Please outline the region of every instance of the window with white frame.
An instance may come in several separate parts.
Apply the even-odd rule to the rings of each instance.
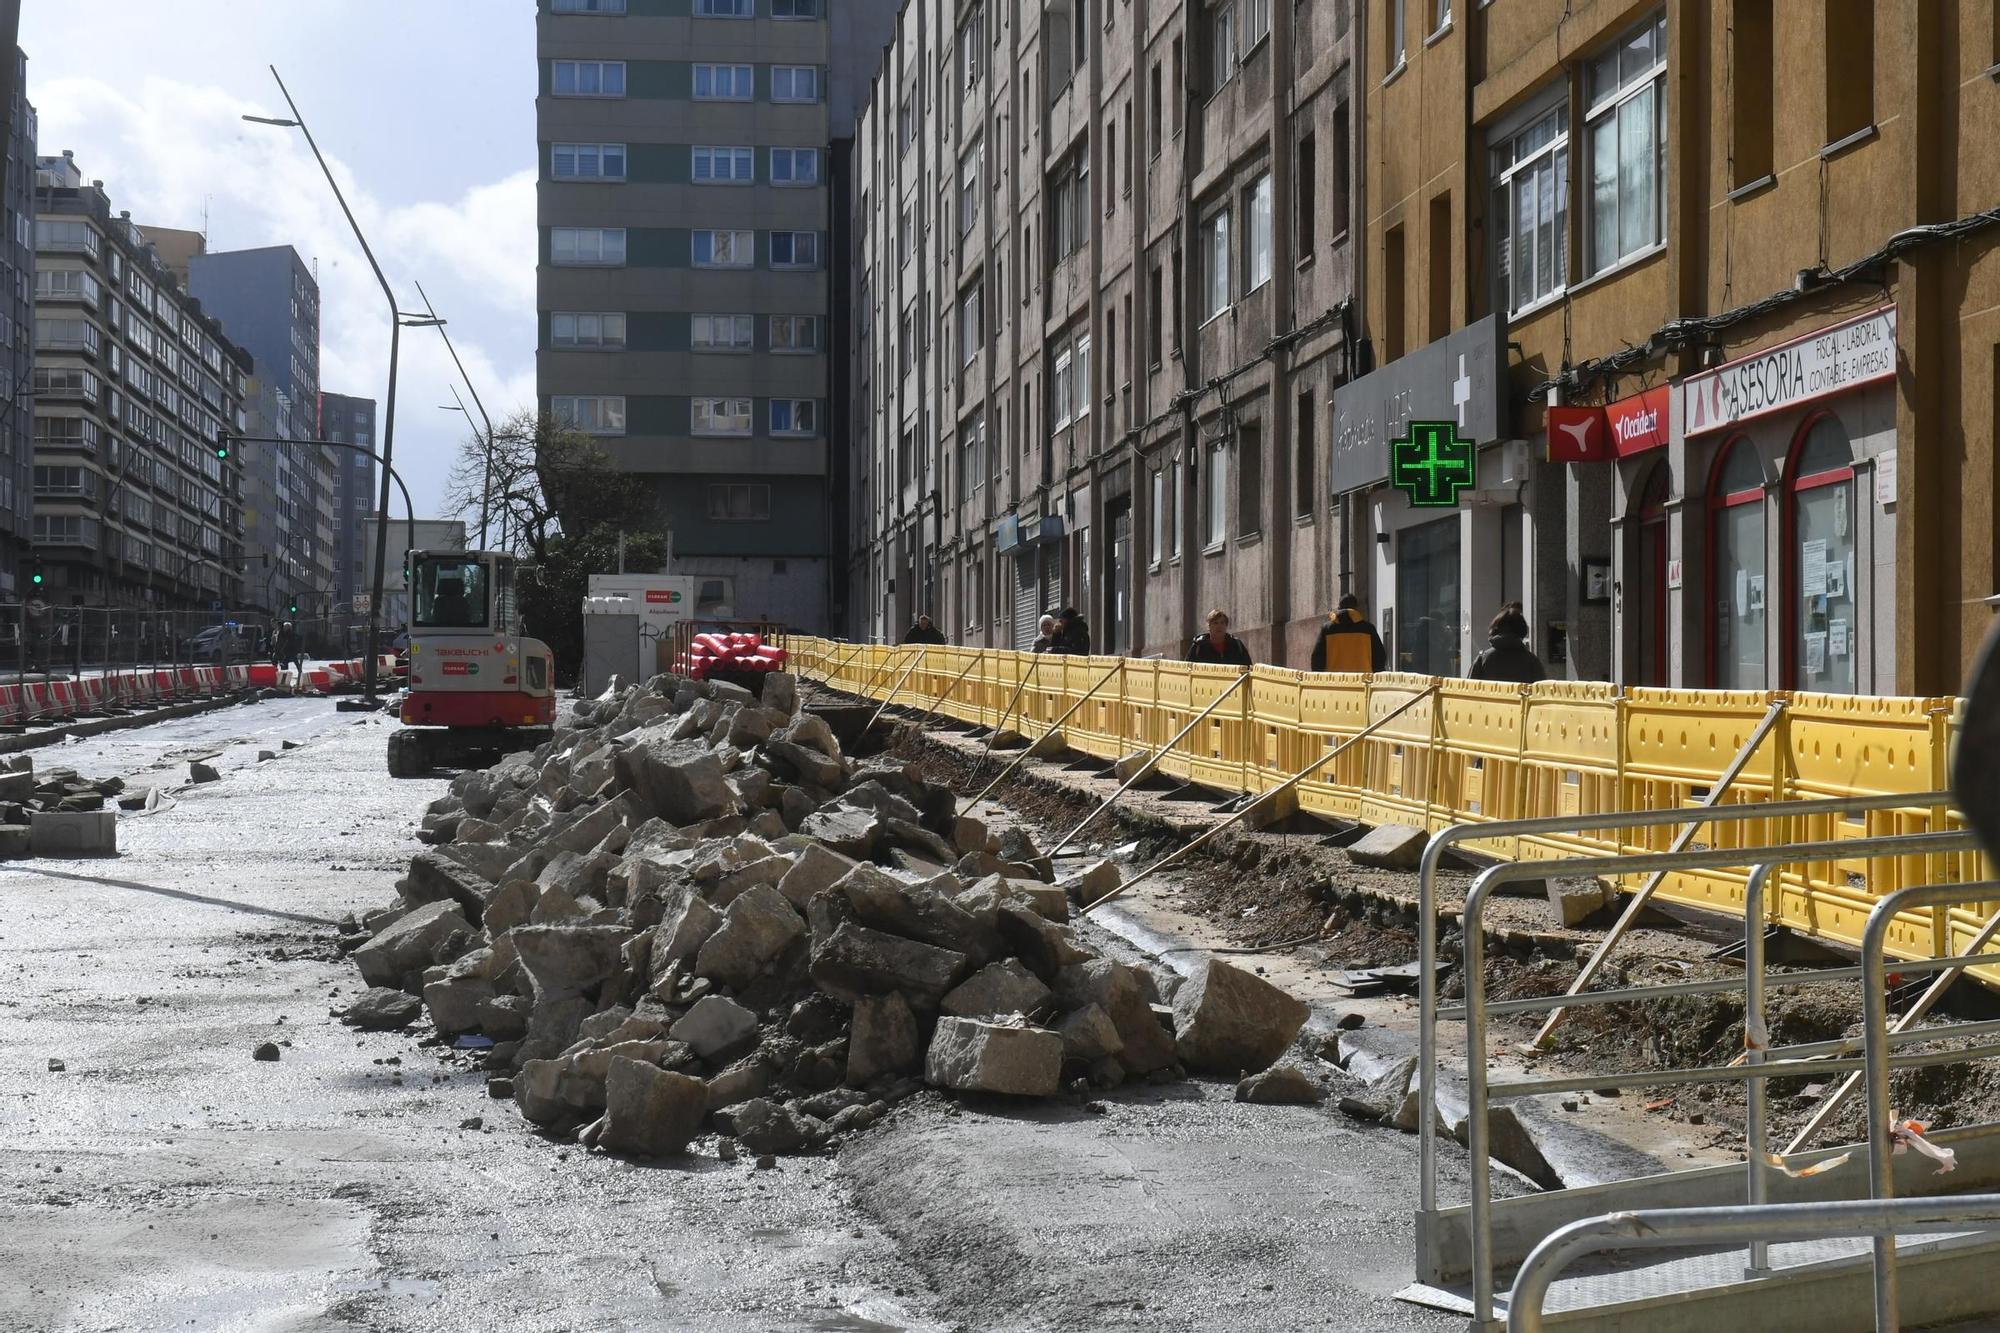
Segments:
[[[1594,274],[1661,243],[1664,202],[1666,49],[1664,15],[1656,15],[1586,66],[1585,92],[1589,109],[1584,117],[1589,197],[1589,222],[1586,229],[1587,271]]]
[[[773,19],[814,19],[820,16],[820,0],[771,0],[770,14]]]
[[[552,176],[559,180],[624,180],[626,173],[626,150],[624,144],[568,143],[551,144]]]
[[[1065,347],[1056,354],[1049,389],[1049,406],[1054,428],[1059,430],[1068,426],[1072,422],[1074,411],[1073,405],[1074,383],[1072,369],[1072,353]]]
[[[691,432],[699,436],[748,436],[751,432],[752,407],[749,398],[695,398],[692,402]]]
[[[1568,144],[1565,106],[1558,105],[1494,148],[1495,207],[1498,275],[1509,313],[1519,312],[1562,292],[1567,282],[1567,192]]]
[[[694,13],[696,17],[747,19],[754,18],[754,0],[695,0]]]
[[[700,229],[691,233],[692,262],[696,267],[739,268],[752,267],[755,259],[754,232],[747,230],[718,230]]]
[[[692,178],[696,183],[711,184],[748,184],[754,179],[754,150],[749,147],[695,146],[692,150]]]
[[[1244,0],[1242,43],[1246,49],[1253,48],[1269,34],[1271,23],[1271,0]]]
[[[775,353],[806,353],[819,351],[818,318],[811,315],[772,315],[769,320],[770,350]]]
[[[983,141],[973,145],[962,155],[959,168],[959,195],[958,199],[959,231],[962,234],[971,228],[977,218],[981,196],[981,179],[983,163]]]
[[[984,325],[982,303],[982,285],[976,281],[960,295],[958,306],[958,331],[962,364],[969,364],[975,357],[983,344]]]
[[[627,10],[627,0],[551,0],[550,7],[552,13],[611,14],[624,14]]]
[[[1449,25],[1452,15],[1452,0],[1433,0],[1434,9],[1433,20],[1433,33],[1441,32]]]
[[[556,60],[552,62],[551,83],[553,95],[561,97],[587,97],[618,98],[626,95],[626,65],[623,61]]]
[[[41,268],[35,272],[35,295],[38,300],[74,301],[93,306],[99,303],[101,296],[101,286],[98,279],[85,269],[65,270]]]
[[[1072,353],[1074,408],[1074,416],[1080,419],[1090,411],[1093,392],[1093,381],[1091,373],[1091,337],[1088,333],[1077,336]]]
[[[1227,440],[1216,440],[1208,446],[1204,481],[1206,485],[1207,497],[1206,528],[1203,540],[1208,547],[1216,547],[1225,541],[1227,534]]]
[[[968,94],[976,88],[983,76],[985,61],[985,44],[983,40],[984,9],[976,6],[959,29],[956,50],[960,90]]]
[[[1271,176],[1267,173],[1260,176],[1245,193],[1246,227],[1244,262],[1245,266],[1245,292],[1254,290],[1269,280],[1273,271],[1273,229]]]
[[[1162,469],[1154,468],[1150,474],[1149,564],[1156,568],[1162,563],[1166,524],[1166,499],[1165,474]]]
[[[726,64],[698,63],[693,66],[692,94],[695,100],[721,100],[748,101],[754,97],[754,68],[747,64]]]
[[[693,350],[705,352],[749,352],[753,345],[753,316],[746,314],[695,314],[690,317],[690,345]]]
[[[774,148],[770,150],[771,168],[771,180],[774,185],[813,185],[818,183],[819,152],[812,148]]]
[[[772,399],[769,404],[769,431],[772,436],[812,436],[818,433],[818,402],[811,399]]]
[[[1089,167],[1088,146],[1087,142],[1066,156],[1051,174],[1048,188],[1051,195],[1048,251],[1050,264],[1056,264],[1082,248],[1085,240],[1089,209]]]
[[[768,484],[752,483],[713,483],[708,485],[708,516],[711,521],[734,522],[769,521],[771,514],[771,488]]]
[[[624,228],[584,228],[556,227],[551,229],[551,262],[558,266],[620,266],[626,262],[626,233]]]
[[[605,435],[622,435],[626,428],[624,396],[556,396],[551,398],[551,412],[558,425],[588,434]]]
[[[772,90],[771,96],[774,102],[790,102],[805,103],[816,102],[819,97],[819,69],[815,66],[774,65],[771,70]]]
[[[1230,212],[1225,206],[1203,222],[1201,229],[1202,262],[1204,266],[1203,314],[1206,319],[1228,310],[1232,300],[1232,257]]]
[[[551,342],[553,347],[567,349],[599,349],[622,348],[626,342],[626,315],[621,312],[556,312],[551,315]]]
[[[1209,41],[1211,61],[1210,91],[1220,90],[1235,74],[1237,62],[1235,31],[1235,8],[1233,3],[1220,3],[1209,11]]]
[[[773,268],[798,269],[818,268],[818,233],[814,231],[775,231],[770,234],[770,261]]]
[[[968,500],[984,486],[986,470],[985,453],[985,424],[983,415],[976,414],[961,423],[959,434],[961,442],[960,489],[961,500]]]

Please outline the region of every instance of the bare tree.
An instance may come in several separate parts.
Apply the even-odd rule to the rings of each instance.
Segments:
[[[618,469],[595,439],[548,416],[523,411],[496,427],[489,442],[476,433],[466,440],[448,478],[445,501],[449,511],[468,517],[479,514],[484,490],[490,484],[490,511],[539,562],[550,557],[552,541],[565,533],[575,538],[596,527],[643,534],[659,524],[650,489],[642,477]]]

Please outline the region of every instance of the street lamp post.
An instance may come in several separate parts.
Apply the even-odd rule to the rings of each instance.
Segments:
[[[416,549],[413,504],[405,482],[389,463],[386,454],[377,452],[364,445],[347,441],[282,437],[243,436],[225,432],[222,439],[239,443],[313,446],[348,450],[368,456],[381,466],[385,474],[384,491],[392,480],[404,499],[406,511],[406,549]],[[386,530],[387,516],[385,511],[378,520],[378,529]],[[379,596],[382,570],[377,568],[375,584]],[[383,543],[378,538],[378,551]]]
[[[493,430],[490,418],[445,329],[445,321],[437,317],[435,310],[420,282],[415,286],[425,303],[427,315],[433,320],[458,371],[472,397],[484,424],[485,432],[482,480],[482,491],[479,522],[479,549],[483,551],[487,546],[491,493],[492,454],[494,446]],[[462,401],[458,410],[464,411]]]
[[[291,112],[290,119],[244,115],[243,120],[301,130],[380,286],[391,313],[391,340],[382,450],[383,478],[378,499],[378,525],[375,554],[375,573],[371,591],[369,633],[364,668],[364,695],[372,704],[377,698],[376,642],[379,635],[386,553],[390,489],[389,460],[392,456],[400,333],[405,321],[390,286],[333,175],[275,66],[269,67]]]

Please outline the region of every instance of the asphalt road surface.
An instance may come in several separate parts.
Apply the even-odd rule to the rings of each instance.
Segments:
[[[0,1330],[632,1330],[773,1331],[1444,1329],[1462,1324],[1391,1300],[1408,1276],[1415,1140],[1317,1109],[1238,1106],[1224,1083],[1190,1083],[1030,1107],[915,1099],[831,1158],[783,1159],[775,1172],[714,1159],[712,1138],[677,1166],[640,1166],[545,1140],[484,1091],[483,1078],[401,1034],[355,1034],[329,1016],[361,988],[357,973],[330,946],[333,920],[389,901],[420,811],[444,783],[388,779],[382,759],[387,723],[313,699],[235,708],[38,752],[37,761],[153,785],[183,783],[187,759],[215,754],[222,781],[180,791],[150,814],[121,816],[117,860],[0,863]],[[277,1063],[251,1059],[262,1041],[281,1044]]]

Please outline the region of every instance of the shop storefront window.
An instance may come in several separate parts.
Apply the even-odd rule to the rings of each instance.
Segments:
[[[1395,640],[1393,662],[1394,670],[1445,676],[1460,675],[1460,520],[1456,516],[1403,530],[1397,535]]]
[[[1634,667],[1628,675],[1632,684],[1661,687],[1668,683],[1667,584],[1668,543],[1667,536],[1667,503],[1671,493],[1671,473],[1666,463],[1655,463],[1647,477],[1633,512],[1631,566],[1634,574],[1629,606],[1637,626]]]
[[[1710,487],[1711,576],[1713,623],[1711,680],[1715,687],[1730,689],[1765,689],[1768,685],[1766,666],[1766,580],[1764,474],[1753,446],[1741,437],[1725,446],[1718,457]]]
[[[1852,694],[1856,689],[1855,653],[1859,628],[1852,451],[1846,432],[1834,417],[1821,417],[1811,423],[1795,446],[1787,471],[1790,530],[1787,554],[1789,673],[1793,689]]]

